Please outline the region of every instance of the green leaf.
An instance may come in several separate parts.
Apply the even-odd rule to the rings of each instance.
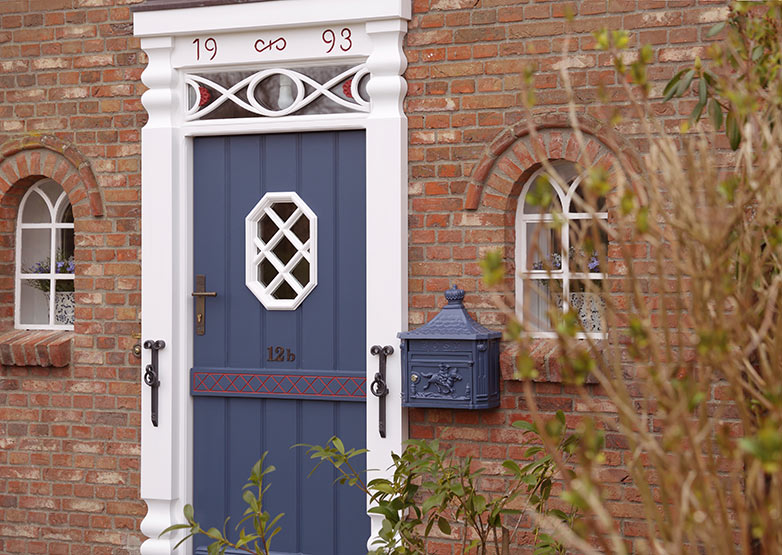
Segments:
[[[707,38],[710,38],[714,36],[724,29],[726,25],[726,21],[722,21],[712,26],[709,30],[706,35]]]
[[[384,505],[380,505],[375,507],[370,508],[367,512],[374,514],[379,514],[385,517],[390,521],[394,521],[398,520],[398,512]]]
[[[331,441],[332,443],[339,452],[339,453],[343,455],[345,454],[345,450],[343,442],[337,437],[335,437],[337,436],[333,437]]]
[[[732,150],[737,150],[741,140],[741,132],[733,110],[732,109],[728,111],[726,122],[726,134]]]
[[[253,492],[249,489],[246,489],[242,495],[242,499],[246,504],[250,505],[257,501],[257,500]]]
[[[430,519],[427,523],[427,524],[424,530],[424,537],[428,537],[435,523],[435,519]]]
[[[714,126],[715,130],[719,130],[722,126],[723,120],[723,116],[722,109],[719,103],[716,99],[712,98],[709,104],[709,113],[712,122]]]
[[[183,509],[183,512],[184,516],[188,522],[192,522],[194,518],[194,510],[192,505],[190,504],[186,504]]]
[[[635,196],[632,190],[626,189],[623,194],[620,203],[620,208],[623,215],[628,215],[634,210],[635,206]]]
[[[177,524],[168,527],[160,533],[159,538],[168,533],[172,531],[173,531],[181,529],[190,529],[192,525],[186,524]]]
[[[451,531],[451,528],[449,523],[445,518],[441,517],[437,521],[438,527],[443,534],[450,535]]]
[[[622,50],[626,48],[629,42],[629,35],[627,31],[621,30],[612,31],[612,37],[614,45],[617,49]]]
[[[483,272],[483,279],[487,285],[496,285],[502,282],[505,276],[503,256],[502,250],[496,249],[487,252],[479,264]]]
[[[272,521],[267,524],[267,528],[271,528],[274,527],[277,522],[283,517],[285,513],[280,513],[272,519]]]
[[[557,518],[563,521],[567,521],[568,520],[568,516],[564,511],[557,509],[552,509],[548,511],[548,514]]]
[[[191,533],[187,535],[183,538],[174,546],[173,550],[175,550],[189,539],[195,535],[196,534],[191,532]]]
[[[677,85],[686,70],[681,70],[667,83],[663,91],[664,96],[662,101],[666,102],[670,100],[676,93],[677,89]]]
[[[608,31],[607,29],[601,29],[592,33],[596,41],[596,45],[598,50],[606,50],[610,47]]]
[[[220,530],[214,527],[213,527],[206,531],[207,535],[213,538],[223,539],[223,536]]]
[[[386,481],[379,481],[379,480],[374,483],[370,485],[370,490],[382,493],[389,494],[393,494],[395,490],[391,483]]]
[[[502,466],[511,472],[518,477],[522,475],[521,469],[515,461],[511,460],[506,460],[502,462]]]
[[[535,360],[525,351],[520,353],[519,353],[516,359],[516,366],[515,377],[525,380],[531,379],[535,379],[539,374],[535,366]]]
[[[736,190],[740,183],[739,179],[735,176],[730,176],[724,180],[720,181],[717,187],[718,192],[724,197],[726,201],[732,203],[734,200]]]
[[[639,52],[639,57],[641,62],[645,65],[649,64],[652,61],[654,52],[652,46],[649,44],[644,44]]]
[[[269,465],[262,471],[261,476],[264,476],[273,472],[276,471],[276,467],[273,465]]]
[[[707,84],[705,79],[701,78],[698,85],[699,91],[699,103],[706,104],[708,98],[707,95]]]
[[[512,422],[513,427],[537,434],[538,432],[536,425],[533,423],[522,420]]]
[[[676,96],[680,96],[686,92],[689,88],[692,82],[695,75],[695,69],[691,69],[686,72],[684,76],[679,83],[676,92]]]
[[[435,507],[439,506],[443,502],[445,494],[442,492],[425,499],[421,506],[422,512],[426,513]]]
[[[689,121],[693,124],[697,122],[700,118],[707,103],[699,101],[694,108],[690,116]]]
[[[255,463],[251,470],[251,478],[256,478],[260,476],[262,463],[266,454],[265,452],[262,457]]]
[[[648,207],[644,206],[639,208],[636,220],[636,228],[640,234],[646,233],[649,229],[649,212]]]
[[[561,493],[561,496],[564,501],[577,508],[581,510],[588,510],[588,504],[584,497],[578,493],[572,490],[566,490]]]
[[[267,539],[267,543],[277,534],[281,531],[281,527],[277,527],[269,534],[268,535],[266,539]]]

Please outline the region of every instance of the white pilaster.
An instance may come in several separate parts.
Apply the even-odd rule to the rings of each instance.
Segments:
[[[366,22],[366,30],[372,42],[372,52],[367,62],[371,77],[367,87],[372,108],[366,126],[367,140],[367,340],[369,345],[392,345],[395,353],[388,358],[387,377],[389,392],[386,402],[387,438],[380,438],[378,431],[378,398],[368,394],[367,409],[367,468],[378,470],[369,479],[383,475],[392,462],[391,452],[400,453],[407,438],[407,417],[401,406],[401,372],[398,333],[407,329],[407,280],[408,276],[407,253],[407,121],[402,109],[407,87],[402,75],[407,64],[402,49],[402,42],[408,23],[402,19]],[[367,383],[371,383],[379,362],[367,350]],[[379,515],[371,515],[373,537],[378,533],[382,519]]]
[[[142,341],[163,339],[167,346],[159,352],[160,387],[159,392],[159,426],[153,426],[151,419],[151,401],[150,388],[142,382],[141,391],[142,406],[141,437],[141,495],[149,507],[140,529],[149,539],[142,544],[141,551],[144,555],[169,555],[173,547],[172,539],[158,539],[159,534],[174,522],[173,514],[178,490],[176,481],[179,447],[175,433],[178,415],[176,411],[175,396],[181,377],[172,369],[177,368],[174,352],[175,273],[174,262],[174,184],[177,179],[177,150],[175,140],[174,116],[179,105],[175,92],[176,74],[171,66],[172,39],[168,37],[143,38],[141,46],[149,58],[149,63],[142,75],[142,81],[149,89],[142,95],[142,102],[150,118],[142,130],[142,226],[143,261],[142,266]],[[143,349],[142,370],[151,361],[151,351]],[[151,313],[155,318],[143,318]]]

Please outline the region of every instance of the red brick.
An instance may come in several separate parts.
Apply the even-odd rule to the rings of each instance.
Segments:
[[[72,346],[78,362],[70,365],[61,345],[35,344],[27,337],[14,348],[0,341],[0,360],[13,375],[0,376],[0,432],[14,426],[13,438],[26,437],[27,446],[53,447],[53,451],[0,450],[0,520],[18,526],[20,539],[0,535],[1,552],[109,554],[132,545],[146,508],[138,499],[138,366],[127,350],[139,328],[139,129],[147,119],[139,99],[144,58],[138,49],[125,0],[4,0],[0,8],[0,142],[51,130],[74,147],[65,153],[39,149],[0,167],[0,190],[6,190],[26,172],[51,176],[71,190],[77,222],[77,319]],[[404,43],[409,91],[405,104],[409,127],[410,321],[419,326],[442,306],[442,291],[454,282],[464,287],[477,318],[499,329],[503,321],[481,281],[477,260],[490,246],[499,246],[512,258],[514,196],[520,174],[544,156],[577,159],[581,154],[567,131],[549,130],[543,150],[524,138],[527,118],[520,106],[523,70],[528,64],[538,69],[533,81],[541,112],[562,112],[566,98],[557,68],[570,65],[570,78],[585,103],[593,102],[596,86],[604,83],[615,101],[625,101],[607,53],[597,53],[591,31],[601,28],[633,28],[632,44],[653,43],[657,63],[648,69],[657,89],[681,67],[703,53],[705,31],[725,15],[725,3],[649,0],[641,8],[636,0],[591,0],[563,2],[491,0],[413,0],[414,16]],[[507,456],[521,458],[521,441],[507,426],[520,409],[521,384],[507,378],[500,408],[480,414],[442,410],[410,411],[412,437],[445,439],[462,454],[474,454],[496,474],[498,461]],[[0,267],[11,273],[0,276],[0,326],[13,327],[13,207],[0,206]],[[576,413],[585,407],[576,404],[573,390],[541,380],[534,385],[546,411],[571,405]],[[605,492],[617,515],[631,515],[639,499],[628,487],[612,487]],[[672,129],[692,101],[685,100],[658,113]],[[440,537],[430,543],[432,553],[455,554],[447,540]],[[559,380],[557,366],[545,352],[546,380]],[[609,433],[609,455],[620,455],[621,437]],[[503,484],[492,475],[481,483],[485,489],[500,492]],[[19,368],[34,360],[40,364],[64,363],[60,368]],[[631,122],[618,128],[632,141],[637,133]],[[628,539],[639,535],[628,520],[621,529]],[[502,372],[510,378],[512,359],[505,352]],[[18,475],[10,479],[2,475],[10,461]],[[76,476],[48,472],[49,468],[83,472]],[[568,6],[577,14],[573,23],[564,20]],[[651,255],[643,249],[633,253],[640,259]],[[14,189],[4,200],[19,202]],[[594,106],[585,111],[606,118]],[[57,510],[35,506],[53,502]],[[617,460],[607,460],[606,468],[617,467]],[[532,540],[520,530],[519,541]],[[50,532],[58,541],[41,539]]]

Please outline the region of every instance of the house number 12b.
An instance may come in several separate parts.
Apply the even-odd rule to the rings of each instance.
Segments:
[[[296,356],[291,350],[281,346],[270,346],[267,348],[268,352],[268,361],[279,362],[291,362],[295,361]]]

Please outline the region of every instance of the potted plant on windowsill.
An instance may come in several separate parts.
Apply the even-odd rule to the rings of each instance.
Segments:
[[[600,332],[602,328],[601,322],[603,309],[605,303],[598,293],[581,290],[573,290],[581,283],[571,277],[568,304],[577,312],[585,332]],[[580,268],[584,268],[588,274],[600,273],[600,263],[596,252],[591,253],[588,259],[585,252],[578,252],[572,245],[569,250],[569,258],[571,265]],[[550,297],[554,306],[563,306],[561,286],[552,291],[551,287],[552,283],[561,285],[560,279],[550,279],[550,275],[545,279],[535,279],[536,285],[543,294],[544,298]],[[562,270],[562,255],[558,253],[552,253],[548,261],[542,260],[533,262],[532,269],[537,271],[558,272]],[[569,270],[573,274],[573,267]]]
[[[55,274],[54,325],[72,325],[74,321],[75,304],[74,293],[74,279],[58,279],[58,275],[73,274],[75,269],[74,256],[65,256],[60,250],[55,257]],[[33,274],[48,274],[51,270],[50,257],[34,264],[30,267],[22,269],[24,273]],[[48,300],[51,284],[50,278],[43,279],[24,279],[26,284],[43,292]]]

